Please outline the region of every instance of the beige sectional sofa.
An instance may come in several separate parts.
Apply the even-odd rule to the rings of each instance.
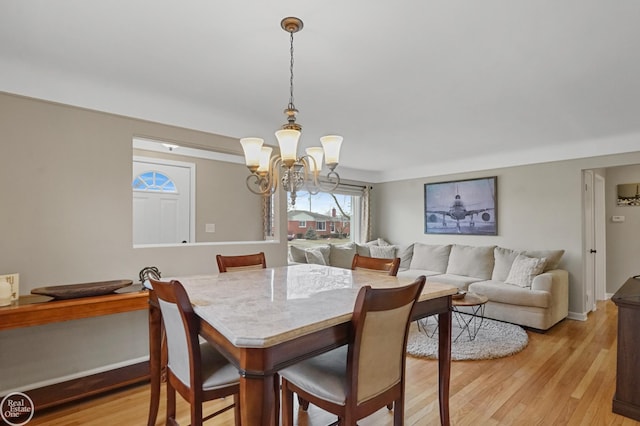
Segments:
[[[391,245],[380,239],[364,245],[354,243],[337,245],[331,244],[310,250],[303,250],[291,246],[290,261],[320,263],[349,269],[354,253],[374,257],[401,257],[401,266],[398,275],[413,278],[424,274],[428,282],[437,282],[456,286],[461,290],[484,294],[489,298],[485,308],[486,317],[517,324],[540,330],[548,329],[568,316],[568,272],[558,268],[564,250],[519,251],[496,246],[436,245],[417,243],[405,246]]]

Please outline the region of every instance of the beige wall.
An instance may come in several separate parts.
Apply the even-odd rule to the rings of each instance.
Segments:
[[[27,294],[36,287],[117,279],[137,279],[138,271],[144,266],[157,265],[165,276],[216,272],[215,254],[265,251],[269,266],[286,264],[286,238],[279,238],[284,242],[227,244],[221,243],[160,248],[132,249],[131,146],[133,135],[163,140],[183,141],[194,145],[214,147],[241,155],[237,140],[175,127],[0,93],[0,266],[0,273],[20,273],[20,293]],[[146,313],[140,312],[0,332],[0,393],[9,389],[24,390],[30,385],[110,365],[129,362],[148,355]],[[231,192],[218,200],[229,206],[236,205],[235,195]],[[286,233],[285,214],[279,220],[280,231]]]
[[[517,249],[566,249],[561,265],[570,272],[570,301],[569,310],[578,317],[586,315],[583,262],[583,215],[582,170],[640,163],[640,151],[636,153],[548,163],[478,172],[393,182],[376,185],[372,195],[374,236],[381,236],[394,243],[403,244],[418,241],[429,244],[454,243],[473,245],[496,245]],[[480,177],[498,176],[498,236],[444,235],[424,234],[424,183]],[[633,270],[628,266],[637,264],[638,243],[628,243],[619,250],[608,249],[608,290],[614,291]],[[640,224],[632,218],[627,207],[626,236],[638,235]],[[620,275],[614,274],[611,262],[627,265]],[[615,180],[607,173],[607,185]],[[614,236],[608,235],[609,244]],[[612,214],[607,208],[607,217]]]

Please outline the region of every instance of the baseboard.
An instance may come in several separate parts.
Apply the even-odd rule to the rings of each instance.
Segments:
[[[588,317],[586,313],[583,313],[569,312],[567,318],[573,320],[586,321]]]
[[[44,385],[45,381],[31,386],[27,389],[18,390],[29,396],[33,402],[36,411],[76,400],[133,384],[149,380],[149,363],[148,358],[146,360],[107,370],[91,374],[87,371],[62,378],[55,379],[55,383]]]

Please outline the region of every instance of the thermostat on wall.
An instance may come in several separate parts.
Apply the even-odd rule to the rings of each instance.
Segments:
[[[624,222],[625,218],[625,216],[612,216],[612,222]]]

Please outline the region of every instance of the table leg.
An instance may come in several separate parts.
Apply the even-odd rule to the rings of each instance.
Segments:
[[[151,388],[148,422],[148,426],[154,426],[156,422],[159,407],[161,380],[161,315],[159,307],[152,302],[150,292],[149,317],[149,342],[150,364],[150,380]]]
[[[439,404],[441,425],[446,426],[450,426],[449,403],[450,377],[451,363],[451,329],[452,315],[450,309],[449,312],[438,314],[439,334],[439,353],[438,357],[439,379]]]
[[[240,380],[240,392],[241,424],[245,425],[276,426],[275,391],[275,375],[270,375],[249,377],[246,375],[241,375]]]

